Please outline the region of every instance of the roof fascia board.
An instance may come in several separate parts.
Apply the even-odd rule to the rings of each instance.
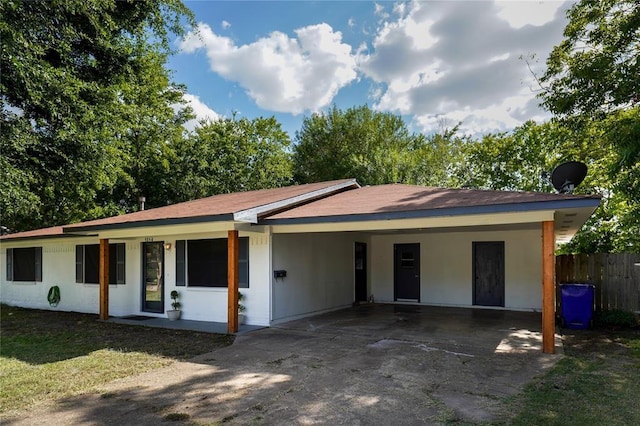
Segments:
[[[269,234],[269,227],[267,226],[250,224],[250,223],[235,222],[233,225],[233,229],[242,232],[262,234]]]
[[[157,238],[169,236],[186,236],[195,234],[200,235],[207,233],[226,232],[234,229],[234,222],[230,220],[228,221],[218,221],[206,223],[200,223],[180,224],[168,226],[164,225],[158,226],[142,227],[119,229],[113,229],[99,232],[98,237],[108,239],[124,239],[152,237]]]
[[[324,223],[272,225],[272,233],[335,232],[368,231],[423,229],[460,227],[496,225],[533,223],[552,220],[556,211],[552,210],[540,211],[493,213],[470,215],[446,216],[381,220]]]
[[[587,199],[559,200],[522,203],[515,203],[462,207],[444,208],[425,210],[402,211],[346,215],[275,219],[265,219],[260,222],[264,224],[273,225],[326,223],[341,222],[380,221],[400,219],[444,217],[461,216],[515,212],[529,212],[555,210],[566,208],[592,207],[595,209],[600,203],[600,199]]]
[[[239,211],[233,214],[234,220],[238,222],[257,223],[260,217],[277,211],[281,211],[306,203],[330,196],[338,192],[351,188],[355,189],[361,187],[354,178],[347,181],[336,184],[320,189],[292,197],[249,209]]]
[[[0,240],[3,244],[7,244],[13,242],[25,241],[34,240],[46,240],[50,239],[71,238],[77,237],[75,238],[89,237],[96,236],[96,233],[89,234],[58,234],[50,235],[30,236],[10,238],[4,238]]]
[[[116,223],[99,225],[77,226],[69,226],[63,227],[63,233],[75,233],[103,231],[150,227],[156,227],[186,224],[195,224],[209,222],[220,222],[233,220],[233,214],[223,214],[221,215],[213,215],[179,218],[174,218],[150,220],[130,222]]]

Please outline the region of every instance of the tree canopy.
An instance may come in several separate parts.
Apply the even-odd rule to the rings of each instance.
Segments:
[[[164,65],[170,46],[169,34],[180,33],[182,20],[191,18],[191,12],[178,0],[127,1],[103,0],[69,1],[3,1],[0,5],[0,66],[2,70],[0,106],[1,113],[2,191],[0,198],[4,225],[15,230],[72,222],[122,211],[131,201],[123,200],[123,209],[99,195],[112,193],[118,181],[130,178],[131,164],[127,163],[132,142],[142,130],[140,122],[155,120],[159,124],[166,116],[168,103],[176,101],[178,97],[166,94],[181,92],[170,84]],[[143,94],[156,97],[156,101],[146,103],[147,110],[143,112]],[[159,73],[158,80],[152,89],[146,86],[151,76]],[[158,102],[162,102],[164,117],[157,115]]]
[[[624,230],[627,235],[640,235],[640,3],[634,0],[583,0],[574,5],[567,13],[569,22],[564,31],[564,40],[553,49],[547,61],[547,69],[541,80],[544,89],[540,96],[544,105],[563,125],[584,133],[597,129],[597,138],[592,139],[591,147],[609,146],[614,156],[603,173],[608,173],[611,185],[606,199],[618,199],[611,229]],[[614,245],[640,248],[639,237],[629,239],[621,237],[622,242],[616,241]]]
[[[542,94],[544,105],[552,112],[559,115],[591,115],[640,106],[640,3],[634,0],[582,0],[574,5],[567,13],[569,22],[564,31],[564,39],[559,45],[555,46],[547,60],[547,69],[541,81],[549,86]]]
[[[324,113],[318,113],[304,118],[301,130],[296,133],[296,143],[294,147],[294,159],[295,177],[297,181],[303,183],[346,178],[356,178],[360,183],[368,185],[391,183],[436,184],[439,177],[443,179],[447,168],[448,160],[454,160],[448,154],[454,132],[445,132],[430,139],[421,134],[410,132],[402,117],[388,113],[374,111],[366,105],[342,110],[334,106]]]
[[[292,183],[292,163],[289,151],[290,140],[288,135],[274,117],[249,119],[232,117],[209,122],[204,122],[188,137],[181,140],[175,145],[176,157],[171,179],[171,189],[168,198],[170,202],[183,201],[221,193],[226,193],[284,186]]]

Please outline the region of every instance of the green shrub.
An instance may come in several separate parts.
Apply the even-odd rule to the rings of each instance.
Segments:
[[[638,318],[636,314],[632,312],[619,309],[615,309],[611,310],[605,310],[597,313],[595,319],[596,326],[609,327],[632,328],[638,326]]]

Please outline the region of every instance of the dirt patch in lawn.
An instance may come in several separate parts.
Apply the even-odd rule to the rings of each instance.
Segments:
[[[229,345],[234,341],[232,336],[116,324],[97,320],[97,315],[24,309],[1,305],[0,310],[0,331],[2,342],[0,349],[0,418],[4,424],[8,416],[17,416],[31,411],[35,405],[46,406],[54,401],[87,393],[116,379],[132,376],[170,365],[179,361]]]

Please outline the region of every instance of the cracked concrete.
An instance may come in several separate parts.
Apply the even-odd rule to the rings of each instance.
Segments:
[[[232,424],[406,424],[460,421],[472,423],[500,421],[506,415],[501,410],[502,399],[521,391],[523,385],[555,363],[560,355],[544,355],[541,351],[540,314],[498,311],[389,305],[364,305],[359,307],[304,319],[238,336],[233,345],[195,358],[189,362],[177,362],[165,368],[112,382],[97,393],[68,399],[34,411],[26,418],[5,420],[4,424],[29,425],[41,424],[148,425],[160,423],[168,415],[185,418],[184,423],[206,424],[225,422]]]

